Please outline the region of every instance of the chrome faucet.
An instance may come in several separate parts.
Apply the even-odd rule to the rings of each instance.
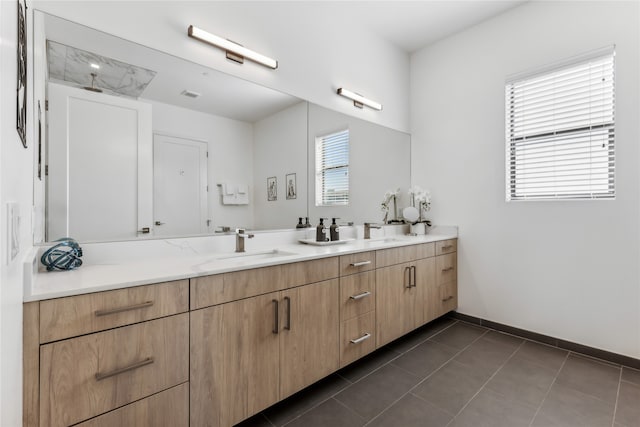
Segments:
[[[370,233],[370,231],[373,227],[373,229],[380,229],[381,227],[381,225],[377,225],[365,222],[364,225],[364,239],[369,239],[371,238]]]
[[[245,233],[245,229],[236,229],[236,247],[235,252],[245,252],[245,238],[253,238],[255,234],[251,234]]]

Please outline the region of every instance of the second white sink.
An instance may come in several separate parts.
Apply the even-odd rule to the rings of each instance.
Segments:
[[[254,252],[234,253],[234,254],[222,256],[215,259],[222,260],[237,261],[245,263],[264,260],[294,255],[298,255],[296,253],[273,249],[273,250]]]

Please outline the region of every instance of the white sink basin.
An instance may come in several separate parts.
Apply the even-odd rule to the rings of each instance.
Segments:
[[[398,242],[401,240],[393,237],[388,237],[386,238],[369,239],[363,240],[365,246],[371,247],[382,246],[389,243]]]
[[[275,249],[273,250],[257,252],[250,252],[238,253],[222,256],[215,259],[222,260],[235,261],[243,263],[248,263],[258,261],[266,260],[288,256],[297,255],[296,253],[290,252]]]

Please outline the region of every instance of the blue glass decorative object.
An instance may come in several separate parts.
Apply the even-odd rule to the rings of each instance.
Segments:
[[[78,243],[72,238],[65,237],[61,239],[55,240],[59,242],[44,252],[41,258],[41,262],[46,267],[48,271],[56,270],[60,270],[64,271],[69,270],[74,270],[82,265],[82,260],[79,258],[83,255],[82,250]]]

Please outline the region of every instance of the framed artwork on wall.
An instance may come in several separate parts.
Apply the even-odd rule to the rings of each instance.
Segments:
[[[297,195],[296,178],[296,174],[294,173],[290,173],[292,174],[286,174],[285,180],[286,190],[286,198],[287,200],[292,199],[296,199]]]
[[[267,200],[270,201],[276,201],[277,199],[277,179],[274,175],[274,177],[268,177],[267,180]]]
[[[27,48],[26,7],[26,1],[17,0],[18,14],[18,18],[17,26],[18,30],[17,47],[17,102],[16,106],[17,118],[17,131],[22,143],[25,148],[27,148],[26,130],[27,114]]]

